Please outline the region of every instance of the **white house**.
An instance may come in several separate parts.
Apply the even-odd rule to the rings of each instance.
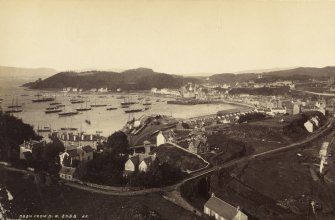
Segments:
[[[152,163],[156,158],[156,154],[151,155],[145,154],[134,154],[134,155],[129,157],[129,158],[125,164],[125,168],[124,173],[126,177],[129,173],[131,173],[137,171],[139,171],[146,172],[149,168]]]
[[[224,201],[220,199],[213,194],[212,194],[211,198],[205,203],[204,208],[204,213],[209,216],[214,217],[215,220],[248,220],[248,216],[242,212],[240,208],[239,207],[235,207]]]
[[[167,141],[166,137],[164,136],[162,131],[160,131],[157,136],[156,139],[156,145],[159,146],[166,143]]]
[[[154,160],[152,157],[146,157],[148,158],[144,158],[142,162],[140,162],[139,167],[139,171],[142,172],[147,172],[149,168]]]
[[[308,132],[312,133],[314,130],[314,125],[312,121],[310,120],[308,120],[308,121],[304,123],[304,126]]]
[[[98,92],[107,92],[109,90],[106,88],[100,88],[99,87]]]

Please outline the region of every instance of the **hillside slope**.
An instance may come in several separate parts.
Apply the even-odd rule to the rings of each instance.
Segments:
[[[26,84],[23,86],[27,86],[33,89],[60,89],[66,87],[74,87],[86,89],[105,87],[112,90],[119,88],[126,90],[147,90],[154,87],[159,88],[178,88],[188,82],[200,82],[200,80],[195,78],[178,76],[155,72],[152,69],[142,68],[132,69],[120,73],[108,71],[102,71],[72,72],[60,72],[44,80]]]

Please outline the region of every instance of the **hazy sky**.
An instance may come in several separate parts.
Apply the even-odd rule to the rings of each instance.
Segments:
[[[93,1],[78,0],[32,1],[0,0],[0,65],[24,67],[50,67],[60,70],[94,68],[100,69],[149,67],[157,71],[180,74],[189,73],[217,73],[266,68],[300,66],[320,66],[335,65],[335,1],[171,1]]]

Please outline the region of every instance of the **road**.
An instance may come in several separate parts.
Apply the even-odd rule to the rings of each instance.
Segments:
[[[301,147],[308,143],[313,141],[322,136],[328,131],[333,129],[333,124],[335,120],[331,119],[322,127],[316,132],[312,135],[301,141],[279,148],[260,153],[237,159],[228,162],[211,168],[194,173],[191,177],[185,179],[178,183],[174,185],[165,187],[164,190],[166,194],[171,197],[169,200],[174,201],[178,205],[198,215],[201,215],[201,211],[200,211],[195,208],[190,204],[181,196],[180,189],[182,185],[189,181],[197,179],[210,174],[221,169],[231,167],[231,166],[250,161],[260,157],[268,156],[274,154]]]

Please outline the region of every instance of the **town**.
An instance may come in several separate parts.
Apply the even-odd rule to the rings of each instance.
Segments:
[[[319,195],[310,196],[300,208],[293,204],[298,203],[298,198],[281,198],[277,200],[277,207],[270,206],[261,211],[254,213],[253,202],[248,200],[241,201],[235,195],[221,196],[223,192],[214,183],[216,178],[232,178],[241,184],[236,176],[252,158],[283,151],[287,148],[297,149],[302,148],[307,144],[311,144],[320,151],[305,153],[297,152],[296,161],[303,160],[305,164],[309,164],[311,177],[315,182],[324,181],[326,185],[334,182],[334,164],[331,160],[333,149],[333,139],[334,97],[328,93],[316,93],[296,88],[295,81],[276,81],[269,83],[257,83],[253,81],[233,85],[223,84],[212,84],[207,80],[202,84],[188,83],[179,89],[153,88],[146,94],[152,97],[171,99],[165,105],[188,105],[195,106],[222,103],[234,104],[237,108],[230,110],[220,110],[215,114],[183,119],[166,115],[152,114],[145,114],[138,118],[131,116],[123,128],[108,137],[98,134],[89,134],[76,128],[49,131],[48,136],[25,140],[19,144],[19,154],[7,152],[8,157],[2,157],[1,165],[18,169],[24,169],[28,172],[34,173],[35,181],[47,184],[64,184],[70,187],[107,192],[113,195],[134,195],[161,192],[164,198],[200,216],[213,216],[217,219],[240,219],[267,218],[268,214],[281,216],[284,212],[289,216],[304,216],[312,211],[314,215],[330,213],[333,208],[326,204]],[[106,96],[115,96],[107,88],[84,90],[76,88],[67,88],[60,91],[67,94],[78,94],[102,93]],[[204,189],[196,190],[202,183],[201,178],[208,179]],[[118,88],[115,95],[125,97],[129,95]],[[334,82],[331,77],[328,82],[313,82],[317,83],[328,83],[330,89]],[[13,113],[2,113],[1,117],[14,117]],[[229,162],[238,167],[229,169]],[[213,172],[225,172],[219,175]],[[263,79],[260,74],[256,79]],[[233,187],[228,184],[226,188]],[[324,140],[320,145],[320,140]]]

